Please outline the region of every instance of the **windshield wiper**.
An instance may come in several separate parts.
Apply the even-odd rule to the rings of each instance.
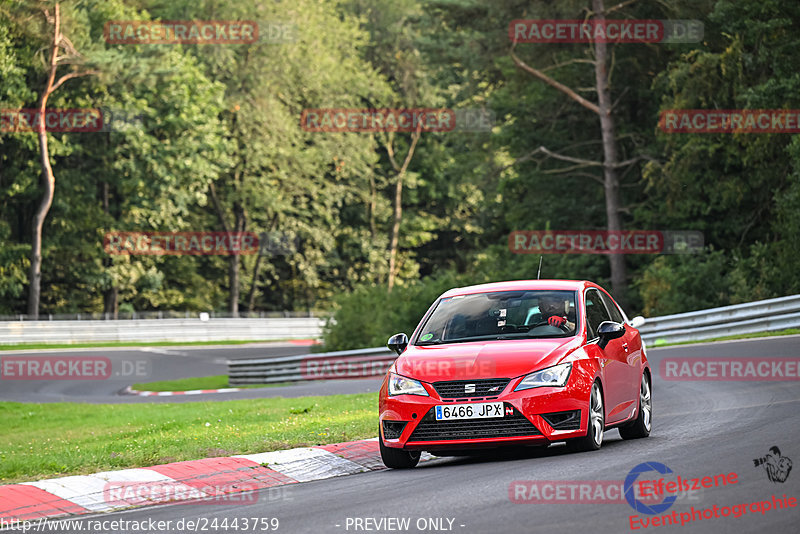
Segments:
[[[496,339],[496,336],[492,335],[486,335],[482,336],[476,336],[464,338],[442,340],[438,340],[423,342],[418,342],[414,345],[420,346],[433,345],[467,342],[475,341]]]
[[[526,335],[519,335],[500,334],[496,335],[486,335],[444,340],[439,340],[424,342],[419,342],[414,345],[421,346],[468,342],[487,340],[501,340],[518,339],[530,337]]]

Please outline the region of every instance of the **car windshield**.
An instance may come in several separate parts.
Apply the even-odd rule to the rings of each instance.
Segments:
[[[575,291],[528,290],[524,291],[504,291],[479,293],[442,298],[424,324],[415,345],[428,345],[498,339],[566,337],[575,335],[577,324],[575,308]]]

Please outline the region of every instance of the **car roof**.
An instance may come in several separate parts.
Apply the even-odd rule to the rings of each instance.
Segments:
[[[450,289],[441,295],[442,298],[469,294],[497,291],[542,290],[560,290],[577,291],[589,286],[594,287],[600,287],[590,281],[582,280],[518,280],[514,281],[497,282],[470,286]]]

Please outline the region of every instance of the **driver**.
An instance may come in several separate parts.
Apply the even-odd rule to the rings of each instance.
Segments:
[[[544,295],[539,298],[539,310],[542,316],[542,322],[546,322],[551,326],[561,328],[567,331],[575,329],[575,323],[568,320],[567,315],[567,308],[568,304],[566,300],[557,297],[553,295]]]

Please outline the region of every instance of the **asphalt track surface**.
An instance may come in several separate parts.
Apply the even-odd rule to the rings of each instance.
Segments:
[[[33,402],[74,402],[97,403],[190,402],[277,397],[291,397],[369,392],[378,391],[381,381],[377,379],[351,380],[325,380],[296,385],[246,389],[237,392],[182,396],[145,397],[120,394],[124,389],[132,384],[186,378],[222,375],[227,374],[226,361],[235,359],[280,357],[310,353],[310,347],[284,343],[260,343],[256,344],[217,346],[180,346],[0,351],[0,363],[5,358],[17,357],[34,358],[63,358],[74,359],[103,357],[110,359],[112,372],[110,378],[98,380],[22,380],[0,379],[0,401]]]
[[[511,502],[508,489],[518,480],[623,481],[632,469],[643,462],[661,462],[683,478],[695,478],[736,472],[738,483],[704,490],[689,500],[679,500],[665,514],[689,512],[694,509],[726,507],[784,496],[800,498],[800,468],[795,468],[784,482],[770,482],[763,467],[755,467],[753,460],[765,455],[772,446],[780,447],[782,455],[800,463],[800,388],[798,382],[733,381],[663,381],[657,372],[662,357],[798,357],[798,336],[664,348],[647,350],[654,373],[654,428],[649,439],[621,441],[616,430],[608,431],[602,450],[585,453],[567,453],[561,445],[520,453],[474,458],[440,458],[406,471],[385,470],[286,486],[281,491],[263,490],[254,504],[169,505],[94,516],[77,520],[172,521],[171,529],[118,530],[114,532],[178,532],[178,520],[196,521],[200,532],[238,532],[241,528],[222,529],[223,520],[254,518],[278,518],[278,532],[299,533],[381,532],[543,533],[561,532],[614,533],[632,532],[629,517],[637,514],[626,502],[537,504]],[[800,531],[800,502],[796,508],[747,512],[744,516],[704,519],[682,525],[641,527],[637,532],[713,532],[792,533]],[[365,519],[410,518],[409,528],[379,530]],[[422,523],[431,518],[441,518],[444,528],[436,529]]]

